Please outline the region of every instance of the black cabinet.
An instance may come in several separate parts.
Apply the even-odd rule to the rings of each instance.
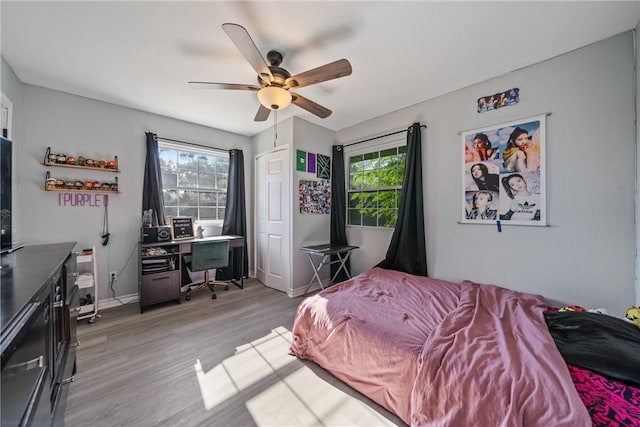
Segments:
[[[36,414],[36,409],[44,388],[48,389],[49,369],[47,351],[47,331],[49,327],[49,312],[48,295],[43,294],[38,296],[35,301],[29,304],[24,315],[16,329],[10,332],[3,340],[1,384],[2,390],[2,425],[27,425],[32,422]],[[42,412],[47,413],[46,408],[50,406],[48,400],[46,405],[39,409],[46,409]]]
[[[139,262],[139,301],[141,313],[144,312],[145,307],[150,305],[173,300],[180,304],[181,281],[180,277],[181,271],[181,261],[179,244],[152,245],[141,244],[139,250],[140,257]]]
[[[0,339],[1,359],[1,382],[2,426],[54,425],[63,424],[64,406],[69,383],[75,373],[75,356],[76,346],[75,323],[78,307],[77,286],[75,282],[75,256],[72,251],[75,242],[58,244],[27,246],[12,254],[3,256],[0,272],[1,277],[2,331]]]

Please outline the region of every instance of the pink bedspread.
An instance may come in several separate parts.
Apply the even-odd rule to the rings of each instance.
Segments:
[[[590,426],[590,418],[574,387],[568,370],[549,333],[542,315],[546,305],[542,297],[512,291],[495,286],[464,282],[460,284],[388,270],[374,268],[350,280],[327,289],[302,301],[295,318],[290,354],[313,361],[356,389],[396,414],[407,423],[416,426]]]

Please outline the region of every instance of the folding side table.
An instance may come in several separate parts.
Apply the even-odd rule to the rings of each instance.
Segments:
[[[340,263],[340,264],[337,270],[331,279],[332,284],[342,269],[344,271],[348,278],[352,278],[346,264],[352,250],[360,248],[358,246],[344,245],[321,244],[320,245],[302,247],[301,251],[308,254],[309,260],[313,269],[313,275],[304,293],[306,296],[306,294],[314,282],[317,281],[321,289],[324,289],[319,273],[324,266]],[[321,256],[322,258],[319,264],[315,265],[313,257],[315,256]],[[337,260],[331,261],[331,256],[335,254],[338,258]]]

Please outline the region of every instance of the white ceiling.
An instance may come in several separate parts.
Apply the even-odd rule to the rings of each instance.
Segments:
[[[114,2],[78,1],[15,2],[1,1],[1,54],[20,81],[250,136],[273,125],[273,115],[264,123],[253,122],[259,104],[254,91],[198,90],[187,86],[189,80],[256,84],[256,73],[220,27],[225,21],[244,25],[263,54],[273,48],[285,54],[282,66],[293,75],[341,58],[350,60],[353,75],[296,90],[300,94],[334,111],[328,119],[320,119],[293,105],[278,113],[278,121],[295,115],[335,131],[526,66],[634,28],[640,17],[640,2],[481,2],[399,2],[393,1],[287,2],[262,1],[248,2],[170,2],[164,1]]]

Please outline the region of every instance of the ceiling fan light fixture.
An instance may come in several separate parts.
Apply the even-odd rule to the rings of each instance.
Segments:
[[[270,86],[262,88],[258,91],[257,95],[260,102],[264,107],[273,110],[281,110],[285,108],[290,105],[292,98],[291,94],[286,90],[282,88],[275,86]]]

